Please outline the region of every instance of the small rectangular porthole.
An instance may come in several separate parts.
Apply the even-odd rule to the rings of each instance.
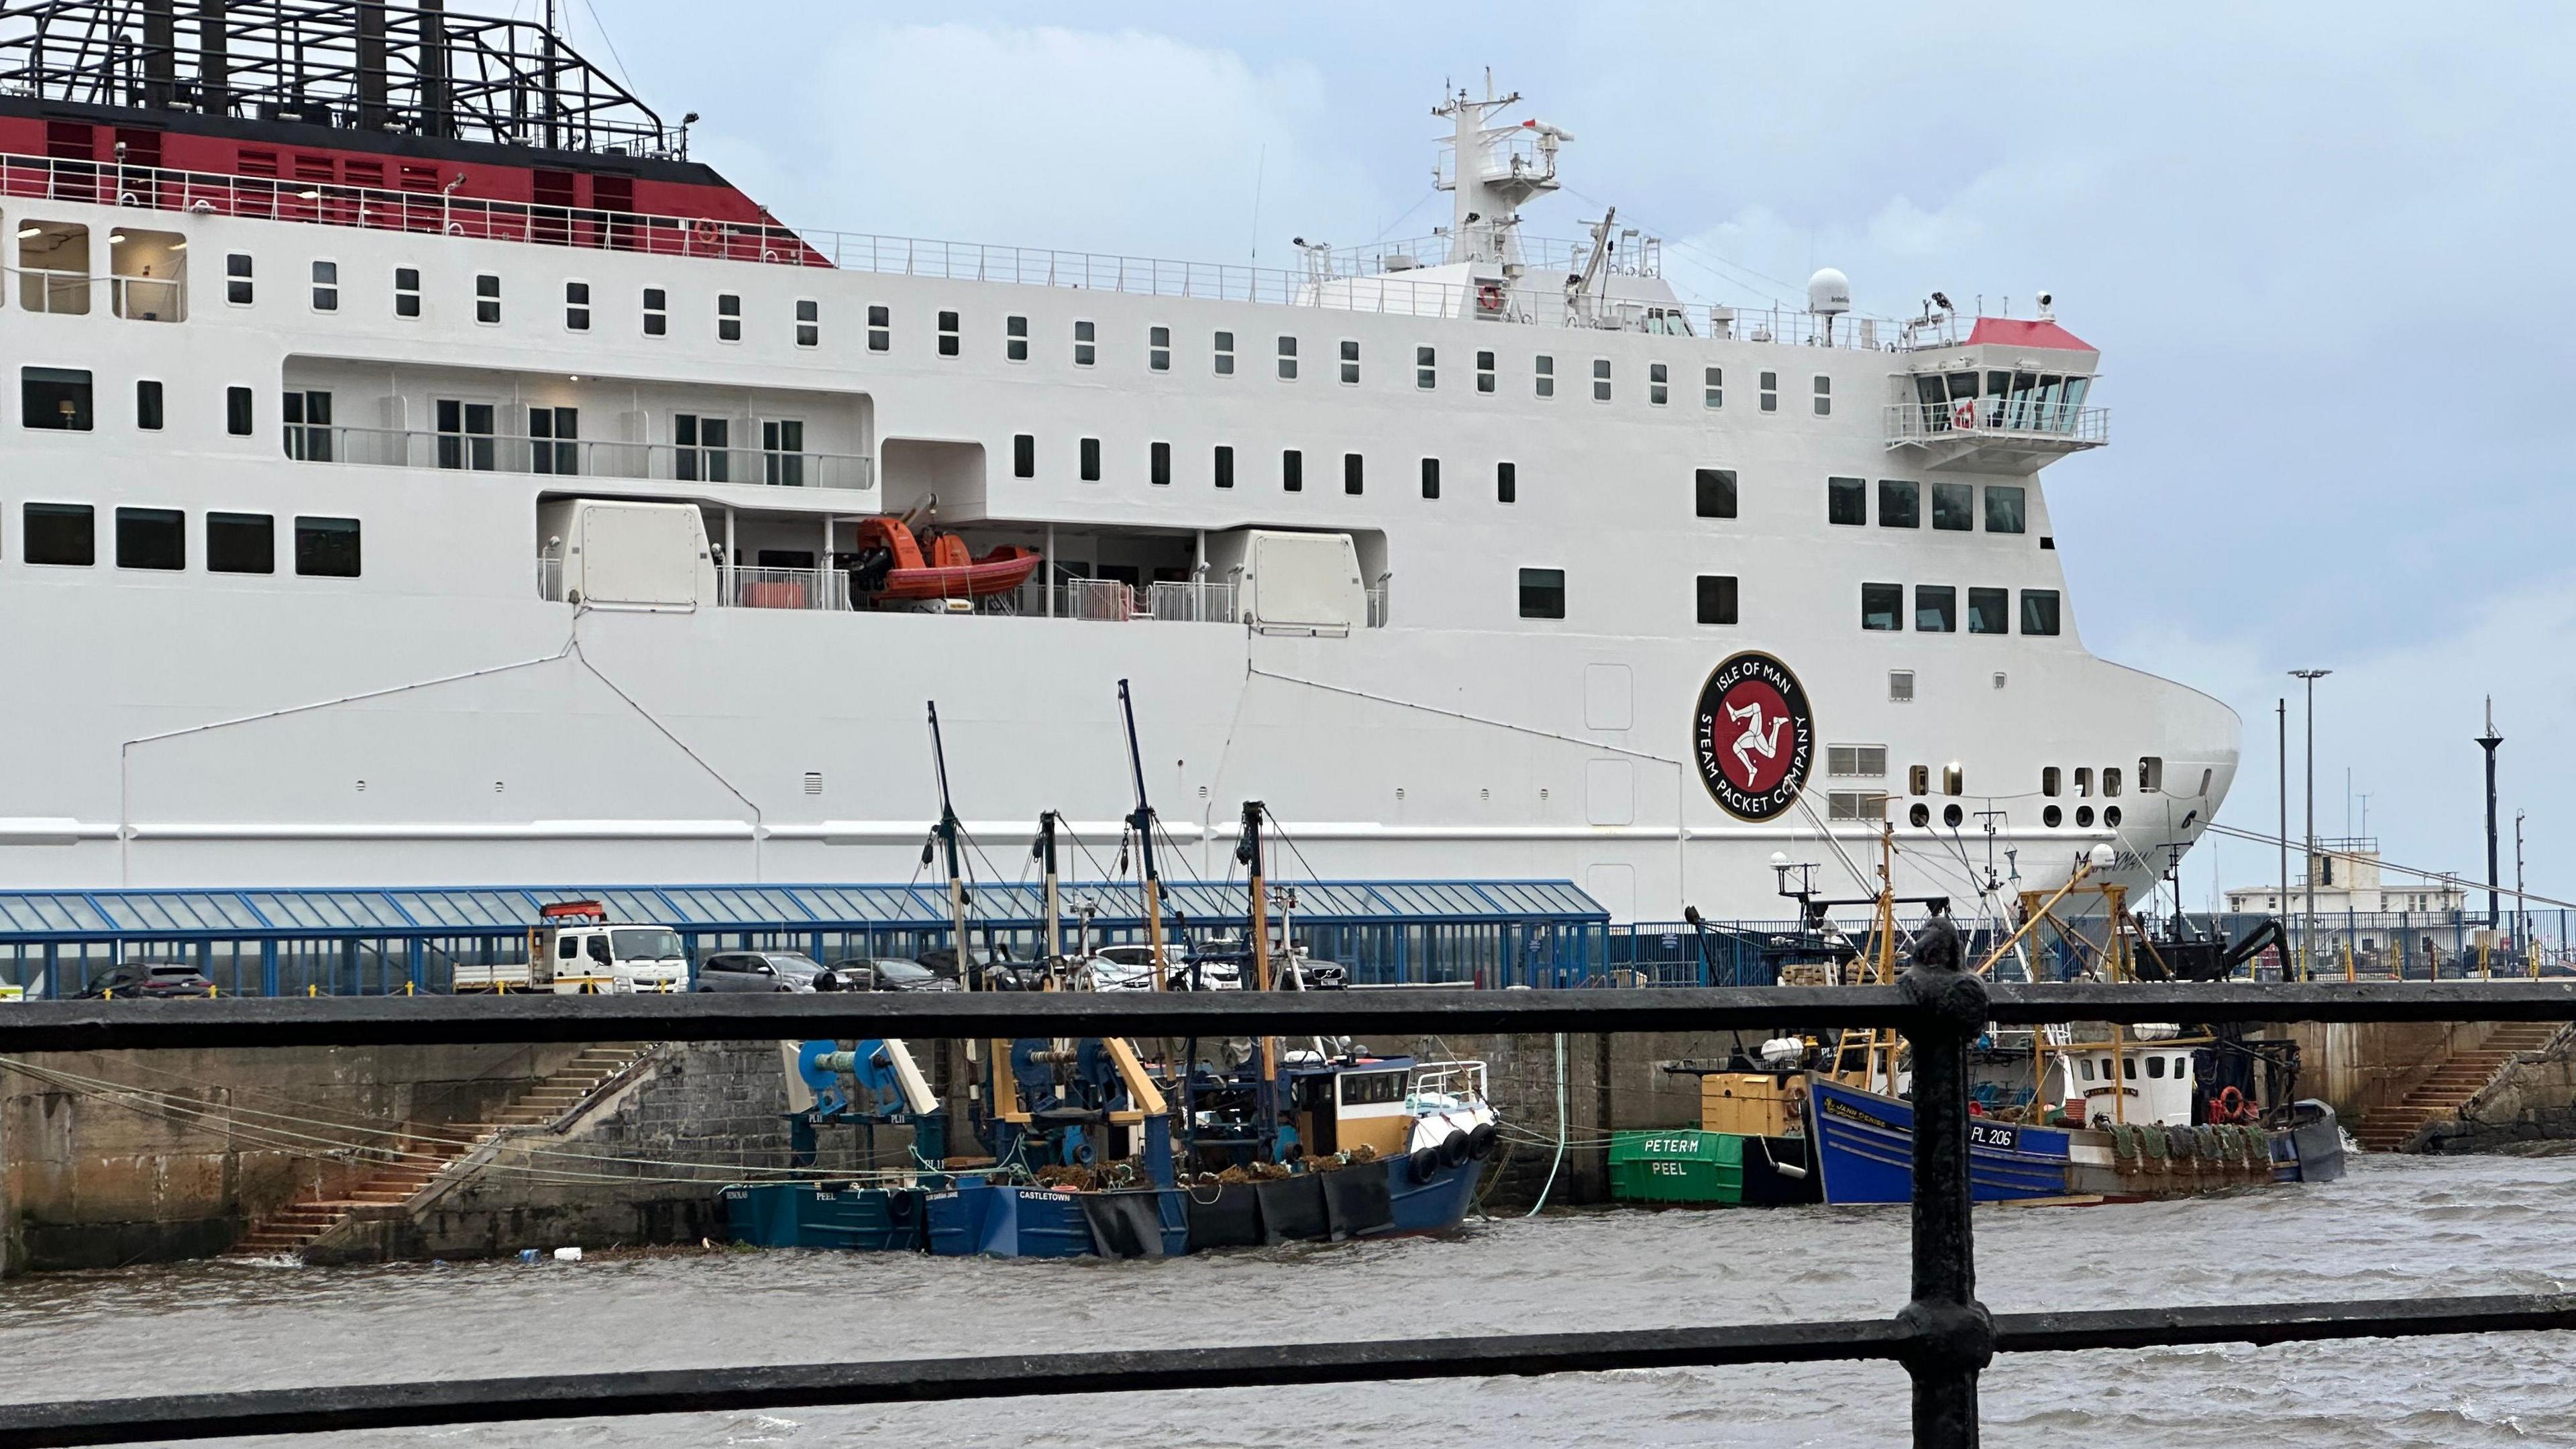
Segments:
[[[1893,702],[1910,702],[1914,699],[1915,679],[1914,672],[1910,670],[1896,670],[1889,673],[1889,699]]]

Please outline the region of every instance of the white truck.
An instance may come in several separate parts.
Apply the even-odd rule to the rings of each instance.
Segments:
[[[454,968],[452,990],[460,994],[533,991],[560,994],[595,994],[686,991],[690,980],[686,948],[678,932],[664,925],[613,922],[600,901],[551,903],[540,910],[545,922],[529,930],[526,963],[460,964]]]

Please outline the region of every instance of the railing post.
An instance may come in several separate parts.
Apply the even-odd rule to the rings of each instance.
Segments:
[[[1979,1441],[1977,1377],[1993,1356],[1993,1327],[1986,1309],[1975,1297],[1970,1166],[1968,1046],[1987,1022],[1987,991],[1982,978],[1960,971],[1961,952],[1954,927],[1943,937],[1935,926],[1921,942],[1899,985],[1915,1016],[1906,1033],[1912,1049],[1913,1154],[1912,1175],[1912,1298],[1898,1318],[1916,1337],[1901,1358],[1913,1380],[1913,1443],[1917,1449],[1972,1449]]]

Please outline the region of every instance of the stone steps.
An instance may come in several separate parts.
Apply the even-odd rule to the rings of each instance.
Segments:
[[[2517,1054],[2539,1050],[2553,1038],[2558,1027],[2547,1023],[2505,1023],[2492,1028],[2477,1048],[2453,1053],[2395,1103],[2372,1110],[2353,1132],[2355,1140],[2370,1151],[2394,1151],[2408,1146],[2425,1124],[2449,1119],[2491,1082],[2499,1070]]]

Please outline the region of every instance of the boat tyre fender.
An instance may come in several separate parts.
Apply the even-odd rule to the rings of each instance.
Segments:
[[[1468,1131],[1453,1129],[1437,1148],[1441,1165],[1454,1168],[1463,1165],[1469,1158],[1471,1145]]]
[[[1407,1166],[1416,1183],[1427,1182],[1437,1171],[1440,1165],[1441,1154],[1436,1147],[1425,1146],[1410,1153],[1407,1158]]]
[[[2176,1162],[2189,1161],[2197,1156],[2197,1140],[2189,1127],[2169,1126],[2162,1129],[2165,1137],[2170,1155]]]
[[[2145,1161],[2163,1162],[2169,1154],[2167,1141],[2162,1131],[2141,1125],[2130,1130],[2137,1132]]]
[[[1482,1161],[1491,1157],[1499,1140],[1499,1130],[1495,1124],[1486,1123],[1476,1126],[1468,1135],[1468,1153],[1473,1160]]]
[[[2204,1124],[2191,1129],[2195,1138],[2197,1155],[2206,1165],[2222,1165],[2229,1155],[2221,1129],[2213,1125]]]
[[[2124,1125],[2114,1124],[2108,1128],[2114,1160],[2125,1163],[2134,1163],[2139,1157],[2138,1145],[2132,1132]]]

